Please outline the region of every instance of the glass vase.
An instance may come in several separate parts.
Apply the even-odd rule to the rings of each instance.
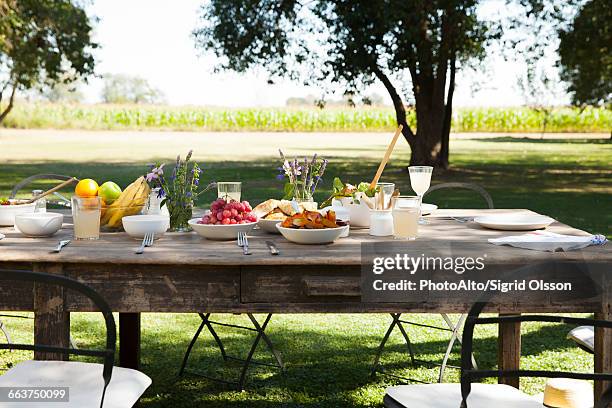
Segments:
[[[192,207],[187,205],[175,205],[167,203],[168,210],[170,215],[170,227],[169,231],[174,232],[188,232],[192,230],[188,223],[188,222],[192,217]]]
[[[296,194],[293,199],[293,201],[297,202],[302,207],[306,210],[311,211],[316,211],[319,204],[315,202],[313,197],[311,193],[305,192],[300,193],[302,194]]]

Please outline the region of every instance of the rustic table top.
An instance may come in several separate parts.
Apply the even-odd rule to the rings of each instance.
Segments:
[[[366,230],[351,230],[350,236],[328,245],[300,245],[289,242],[280,235],[254,230],[250,235],[249,245],[252,255],[244,256],[235,241],[211,241],[200,237],[195,233],[166,233],[141,255],[133,254],[140,242],[123,233],[102,233],[98,241],[73,241],[58,254],[49,252],[63,239],[72,239],[71,216],[66,216],[62,229],[54,237],[42,238],[28,238],[15,231],[12,227],[2,227],[0,231],[6,237],[0,241],[0,262],[17,263],[94,263],[176,265],[238,265],[242,266],[257,265],[333,265],[356,266],[361,264],[361,243],[388,241],[393,237],[371,237]],[[406,249],[419,253],[451,243],[454,250],[462,250],[463,255],[487,253],[491,262],[507,263],[546,260],[585,260],[599,262],[608,262],[612,260],[612,252],[606,247],[590,247],[583,250],[564,253],[551,253],[527,250],[505,246],[496,246],[487,242],[488,238],[516,235],[522,232],[488,230],[470,222],[464,223],[441,217],[458,216],[474,216],[498,213],[534,213],[528,210],[512,209],[480,210],[438,210],[427,218],[430,224],[419,226],[419,238],[414,241],[405,241]],[[586,235],[588,233],[555,221],[547,230],[557,233],[575,235]],[[275,242],[281,254],[277,256],[271,256],[265,243],[266,239]]]

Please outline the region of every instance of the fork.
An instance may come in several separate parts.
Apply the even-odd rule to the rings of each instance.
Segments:
[[[237,245],[243,249],[243,255],[251,255],[251,253],[248,248],[248,240],[247,236],[245,232],[238,232],[237,243]]]
[[[145,247],[149,247],[152,246],[153,241],[154,237],[154,233],[146,233],[144,236],[143,240],[140,247],[134,252],[137,254],[142,254],[144,251]]]

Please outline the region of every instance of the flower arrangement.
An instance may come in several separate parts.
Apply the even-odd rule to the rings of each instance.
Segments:
[[[203,189],[199,189],[199,183],[202,170],[198,164],[194,162],[190,166],[193,150],[190,150],[184,160],[181,160],[180,154],[177,158],[172,174],[169,178],[165,177],[164,170],[165,163],[157,164],[150,164],[150,171],[146,176],[146,180],[152,188],[158,188],[158,197],[164,199],[160,202],[162,207],[165,203],[170,215],[170,227],[171,231],[189,231],[190,229],[188,222],[191,218],[194,204],[199,195],[214,187],[215,183],[211,183]]]
[[[277,169],[281,172],[277,177],[281,180],[287,179],[284,189],[284,199],[294,199],[299,202],[304,202],[313,201],[313,195],[317,187],[321,181],[329,160],[319,158],[315,153],[310,161],[305,157],[302,163],[296,157],[292,160],[287,160],[279,148],[280,155],[283,162],[281,167]]]

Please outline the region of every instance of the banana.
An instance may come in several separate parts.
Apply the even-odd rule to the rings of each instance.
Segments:
[[[137,214],[141,211],[147,200],[150,193],[150,188],[144,178],[141,176],[127,187],[115,201],[111,205],[107,207],[101,218],[101,225],[105,225],[109,228],[117,228],[122,226],[121,221],[124,216],[133,215]]]

